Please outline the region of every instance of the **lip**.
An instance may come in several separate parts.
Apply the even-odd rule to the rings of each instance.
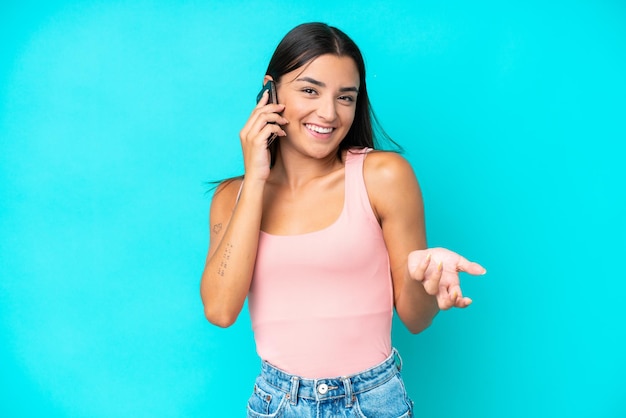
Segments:
[[[334,132],[335,128],[331,126],[326,126],[310,123],[305,123],[304,125],[306,130],[312,135],[319,138],[328,138]]]

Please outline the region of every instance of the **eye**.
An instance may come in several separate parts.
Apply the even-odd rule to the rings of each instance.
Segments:
[[[312,95],[317,93],[314,89],[310,88],[304,88],[303,87],[302,92],[308,95]]]
[[[349,95],[339,96],[339,100],[342,101],[346,102],[346,104],[349,104],[355,102],[355,97]]]

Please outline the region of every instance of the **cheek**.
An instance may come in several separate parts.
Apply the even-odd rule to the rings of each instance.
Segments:
[[[340,112],[341,118],[344,126],[348,128],[349,129],[354,121],[355,115],[355,109],[353,108],[347,108]]]
[[[291,122],[294,122],[299,119],[308,114],[311,110],[306,107],[306,102],[298,101],[284,101],[285,109],[282,113],[283,116]]]

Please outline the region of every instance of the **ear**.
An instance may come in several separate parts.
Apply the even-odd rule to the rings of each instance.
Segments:
[[[263,85],[264,85],[269,81],[274,81],[272,76],[268,74],[264,76]]]

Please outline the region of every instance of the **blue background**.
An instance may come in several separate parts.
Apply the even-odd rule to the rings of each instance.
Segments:
[[[0,417],[169,417],[242,416],[258,366],[247,310],[229,330],[215,328],[205,321],[199,295],[199,281],[207,248],[209,195],[205,183],[242,172],[238,132],[248,117],[273,48],[287,31],[301,22],[319,20],[341,27],[359,44],[366,58],[372,103],[389,135],[404,146],[423,187],[430,245],[445,245],[487,266],[486,277],[463,277],[466,293],[476,301],[468,310],[442,312],[428,331],[414,337],[395,322],[394,340],[405,360],[404,376],[419,417],[626,417],[624,294],[626,287],[623,271],[626,249],[624,143],[626,139],[626,5],[621,1],[475,1],[336,2],[68,1],[2,3],[0,12]]]

